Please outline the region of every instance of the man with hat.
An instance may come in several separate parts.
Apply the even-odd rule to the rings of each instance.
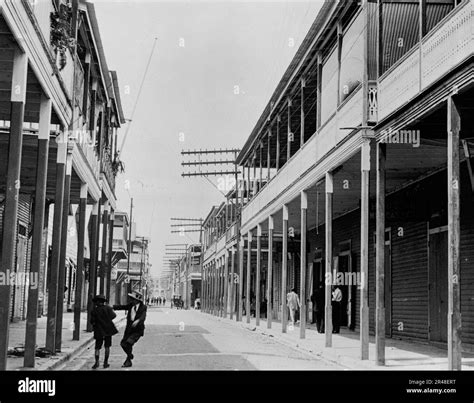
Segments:
[[[147,308],[143,301],[143,297],[141,293],[134,291],[128,294],[131,301],[128,305],[114,305],[114,310],[127,310],[127,323],[123,338],[121,342],[121,347],[127,355],[127,357],[122,367],[131,367],[133,358],[133,346],[144,334],[145,325],[144,324],[146,317]]]
[[[116,316],[116,314],[110,306],[106,304],[107,300],[104,295],[97,295],[92,299],[95,305],[91,313],[91,322],[94,331],[95,347],[95,363],[91,369],[96,369],[99,367],[100,351],[104,343],[105,347],[105,354],[103,367],[108,368],[109,366],[108,361],[110,353],[110,349],[112,342],[112,336],[118,333],[113,320]]]

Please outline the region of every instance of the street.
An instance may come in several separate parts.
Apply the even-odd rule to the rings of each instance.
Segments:
[[[110,367],[105,371],[116,370],[335,370],[343,368],[281,344],[269,337],[257,333],[242,327],[236,323],[229,323],[195,310],[178,310],[165,307],[149,307],[144,337],[138,341],[134,348],[133,368],[121,368],[125,355],[120,346],[120,342],[124,328],[119,328],[119,333],[113,339],[109,363]],[[58,369],[63,370],[90,370],[94,362],[94,345],[91,345],[85,352]],[[102,365],[104,353],[102,348],[101,353],[101,365],[97,371],[104,371]],[[117,315],[124,315],[121,311]]]

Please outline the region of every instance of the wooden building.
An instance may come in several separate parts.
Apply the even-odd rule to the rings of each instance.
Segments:
[[[332,315],[331,292],[336,278],[341,278],[342,302],[341,325],[360,334],[360,357],[369,360],[369,333],[376,336],[376,362],[382,366],[385,361],[385,341],[387,337],[431,343],[447,347],[449,369],[461,369],[461,350],[472,350],[474,343],[474,315],[473,292],[474,267],[473,174],[472,168],[474,92],[474,0],[370,1],[326,1],[237,158],[241,171],[243,205],[239,220],[241,256],[248,256],[246,264],[261,279],[264,261],[266,265],[268,308],[272,318],[282,318],[282,331],[286,332],[286,309],[283,296],[295,286],[302,302],[300,337],[305,337],[309,297],[319,282],[324,282],[326,303],[325,319],[326,347],[332,347]],[[241,277],[240,289],[259,289]],[[209,261],[212,277],[215,270]]]
[[[25,367],[34,367],[36,339],[36,317],[44,310],[48,316],[46,348],[53,353],[61,351],[62,331],[62,316],[66,301],[74,300],[75,327],[73,337],[78,339],[80,334],[80,317],[85,286],[89,305],[95,292],[105,293],[110,283],[111,231],[116,204],[115,177],[121,166],[117,156],[117,131],[124,122],[116,73],[108,70],[93,4],[82,0],[53,0],[27,1],[7,0],[0,4],[0,143],[1,273],[13,272],[39,276],[41,287],[33,287],[31,282],[20,290],[8,284],[0,284],[0,367],[5,370],[7,353],[9,321],[14,317],[26,318]],[[67,243],[71,242],[72,234],[75,239],[77,253],[74,270],[68,269]],[[77,230],[74,234],[68,232],[68,218],[75,210],[77,219]],[[72,280],[75,295],[65,294],[64,286]],[[52,229],[51,247],[46,246],[48,228]],[[99,233],[102,234],[102,249],[99,256]],[[39,306],[39,296],[43,299],[43,306]],[[48,221],[50,207],[54,212]]]

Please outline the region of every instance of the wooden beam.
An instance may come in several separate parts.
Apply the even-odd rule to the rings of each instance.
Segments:
[[[448,113],[448,147],[447,151],[448,177],[448,267],[448,362],[449,370],[462,370],[461,332],[462,331],[460,289],[460,195],[461,187],[459,151],[459,142],[461,126],[461,119],[459,107],[454,97],[450,96],[447,103]]]
[[[246,303],[246,322],[250,324],[250,304],[251,282],[251,251],[252,235],[251,231],[249,231],[247,237],[248,241],[247,258],[247,264],[246,287],[246,297],[245,295]]]
[[[228,251],[227,248],[225,253],[224,260],[224,276],[223,280],[224,284],[224,291],[223,298],[224,296],[223,307],[223,318],[227,318],[228,305],[229,287],[229,283],[228,278],[229,280],[228,271],[229,273],[228,266]]]
[[[317,130],[319,130],[321,126],[321,110],[322,102],[321,104],[322,84],[322,66],[323,68],[322,60],[322,56],[321,52],[318,52],[317,57],[317,92],[316,113],[316,118]]]
[[[278,171],[280,167],[280,125],[281,119],[280,115],[277,115],[276,138],[276,170]]]
[[[243,298],[242,300],[243,292],[243,286],[244,264],[244,253],[245,241],[242,235],[240,239],[239,252],[239,262],[238,260],[239,268],[239,276],[237,302],[238,300],[237,313],[237,321],[242,321],[243,307]]]
[[[288,97],[287,102],[288,106],[287,111],[288,120],[287,125],[287,162],[290,158],[291,156],[291,143],[290,139],[291,131],[291,109],[292,103],[291,98]]]
[[[283,234],[282,245],[282,280],[281,284],[282,290],[281,297],[282,295],[282,333],[287,333],[287,323],[288,315],[286,299],[287,289],[287,270],[288,258],[287,254],[288,248],[288,221],[289,217],[288,210],[288,205],[283,205],[283,215],[282,230]]]
[[[41,254],[44,242],[43,233],[45,217],[48,164],[50,123],[51,119],[52,101],[43,95],[41,106],[38,139],[37,166],[33,227],[32,247],[30,269],[31,276],[39,275],[41,271]],[[28,301],[25,342],[24,367],[34,368],[35,364],[36,342],[36,337],[38,310],[38,295],[39,289],[30,284],[28,295]]]
[[[61,223],[62,227],[61,232],[60,255],[60,260],[58,276],[58,292],[56,314],[56,336],[55,340],[56,348],[56,352],[61,352],[62,338],[63,311],[64,303],[65,284],[66,274],[66,259],[68,231],[68,221],[70,198],[71,179],[72,171],[72,154],[68,154],[66,162],[66,171],[64,188],[62,212],[62,219]]]
[[[384,290],[385,284],[385,191],[385,175],[386,153],[386,144],[382,143],[377,143],[377,161],[376,184],[376,343],[376,365],[385,365],[385,294]]]
[[[236,262],[235,256],[236,252],[234,248],[231,248],[231,262],[230,283],[230,319],[232,320],[234,315],[235,305],[235,284],[234,280],[235,276],[235,260]]]
[[[383,34],[383,0],[377,0],[377,67],[378,77],[382,76],[384,72],[384,57]]]
[[[3,214],[4,220],[3,224],[2,251],[0,271],[7,279],[10,271],[14,271],[17,231],[17,223],[20,182],[23,133],[23,126],[26,95],[28,60],[27,55],[17,50],[14,55],[14,61],[11,96],[10,130],[7,163],[5,202]],[[0,370],[6,370],[7,360],[9,325],[10,320],[9,316],[11,285],[3,283],[0,287]]]
[[[360,352],[362,360],[369,360],[369,317],[368,294],[369,248],[369,211],[370,167],[370,139],[365,138],[361,148],[361,285],[361,290],[360,295],[361,299],[360,314]]]
[[[84,274],[85,270],[84,265],[84,246],[85,242],[86,220],[87,194],[87,184],[83,183],[81,186],[79,208],[78,212],[79,216],[78,236],[77,255],[76,286],[75,292],[74,313],[74,323],[73,340],[80,340],[80,327],[81,321],[82,299],[82,287],[84,279]]]
[[[87,331],[90,332],[92,331],[92,326],[90,322],[90,317],[92,309],[93,304],[92,299],[95,295],[96,287],[96,271],[97,261],[96,256],[97,240],[98,236],[97,231],[97,227],[99,204],[100,203],[96,202],[93,207],[90,219],[91,236],[90,241],[90,257],[89,274],[88,297],[87,324]]]
[[[308,200],[308,196],[306,191],[301,191],[300,195],[301,199],[301,228],[300,257],[300,305],[301,303],[300,312],[300,339],[305,339],[306,321],[306,298],[307,300],[306,291],[307,255],[307,216]]]
[[[304,95],[304,89],[306,85],[305,80],[305,78],[301,78],[300,85],[300,95],[301,99],[300,112],[300,148],[302,148],[304,144],[305,140],[304,138],[305,136],[305,124]]]
[[[255,290],[255,295],[256,301],[255,299],[256,313],[256,325],[259,326],[260,322],[260,290],[261,268],[261,244],[262,228],[261,224],[257,224],[257,256]]]
[[[270,215],[268,219],[268,259],[267,290],[266,296],[267,302],[267,327],[269,330],[272,326],[272,312],[273,308],[272,304],[273,298],[273,241],[274,221],[273,216]]]
[[[332,278],[332,230],[333,208],[333,174],[327,171],[325,179],[326,204],[325,209],[326,216],[325,225],[325,266],[326,278]],[[331,282],[326,281],[325,300],[325,347],[332,347],[332,297]]]

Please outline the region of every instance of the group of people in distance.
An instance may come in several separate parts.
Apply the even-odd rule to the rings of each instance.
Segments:
[[[166,304],[166,299],[163,295],[163,297],[159,296],[160,297],[152,297],[148,298],[148,304],[151,305],[156,305],[161,306]]]
[[[107,368],[110,366],[108,362],[110,354],[110,348],[112,344],[112,338],[118,331],[113,321],[116,317],[115,310],[127,310],[127,319],[126,326],[123,337],[120,344],[126,355],[126,360],[121,367],[131,367],[133,358],[133,346],[144,334],[147,308],[143,301],[143,295],[137,292],[128,293],[129,299],[129,303],[125,305],[113,305],[113,307],[107,305],[107,298],[103,295],[98,295],[93,298],[94,307],[91,313],[91,323],[93,327],[95,343],[95,362],[92,369],[97,369],[99,366],[101,347],[105,346],[105,354],[103,367]]]

